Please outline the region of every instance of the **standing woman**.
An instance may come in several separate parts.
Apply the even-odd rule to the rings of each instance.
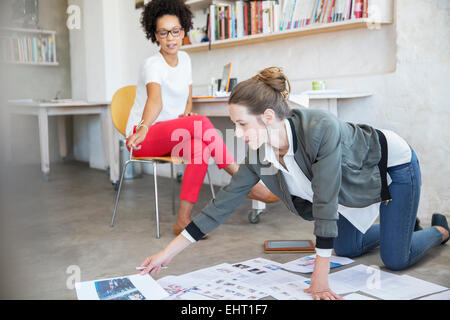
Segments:
[[[188,160],[182,183],[180,198],[180,204],[177,221],[173,228],[174,234],[179,234],[191,220],[191,213],[196,202],[207,170],[209,157],[213,157],[219,169],[224,169],[232,176],[239,168],[223,141],[208,118],[204,116],[192,114],[192,75],[191,62],[187,53],[179,51],[186,31],[190,30],[192,23],[192,13],[182,0],[152,0],[145,7],[141,18],[141,22],[147,38],[160,46],[159,52],[146,59],[142,66],[139,76],[135,101],[128,119],[126,132],[127,136],[127,148],[133,148],[133,155],[137,157],[160,156],[171,155],[175,147],[180,148],[179,138],[173,139],[174,130],[178,129],[182,132],[188,132],[190,137],[186,142],[190,146],[181,146],[181,151],[177,154]],[[258,183],[251,193],[249,197],[269,203],[279,200],[264,185]],[[186,149],[191,154],[182,154]]]
[[[251,188],[261,179],[267,187],[285,203],[289,210],[307,220],[313,220],[317,255],[309,289],[304,290],[312,294],[313,299],[342,299],[331,291],[328,284],[328,277],[332,248],[340,256],[357,257],[380,245],[381,260],[388,269],[401,270],[414,264],[432,248],[449,240],[449,229],[445,216],[438,214],[433,214],[432,227],[414,231],[420,194],[421,179],[418,159],[414,151],[401,137],[389,130],[378,130],[370,126],[343,122],[328,112],[309,109],[299,109],[289,110],[287,103],[290,88],[288,80],[279,68],[272,67],[237,85],[233,90],[229,100],[230,117],[236,125],[236,135],[244,139],[252,150],[257,150],[254,163],[241,164],[238,172],[232,177],[231,182],[218,193],[217,198],[201,211],[186,228],[188,235],[179,235],[162,251],[147,258],[141,265],[147,267],[142,273],[158,273],[161,266],[169,263],[176,254],[221,224],[246,197]],[[373,224],[379,214],[380,224]]]

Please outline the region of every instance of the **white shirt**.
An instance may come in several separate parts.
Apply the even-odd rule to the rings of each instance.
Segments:
[[[281,171],[286,182],[289,192],[293,195],[309,201],[313,203],[313,192],[311,182],[304,174],[296,162],[294,156],[292,132],[289,121],[286,119],[284,120],[289,142],[289,147],[288,152],[284,155],[283,159],[286,166],[287,170],[281,165],[277,159],[272,147],[265,144],[265,161],[271,162],[277,169]],[[360,231],[364,233],[369,229],[378,216],[380,206],[380,202],[364,208],[351,208],[338,204],[338,212],[342,215]],[[403,139],[393,132],[388,130],[380,130],[385,134],[388,146],[388,167],[410,162],[411,160],[411,151],[407,143]],[[317,254],[321,256],[331,256],[331,249],[316,249]],[[389,177],[388,181],[389,185],[391,181]]]
[[[411,150],[408,144],[404,139],[394,132],[389,130],[383,129],[379,129],[385,136],[387,141],[388,149],[388,155],[387,168],[411,162],[412,155]]]
[[[153,124],[163,121],[175,119],[181,114],[184,113],[189,95],[189,87],[192,83],[192,73],[191,60],[187,53],[183,51],[178,51],[178,63],[176,67],[169,66],[160,52],[159,52],[147,58],[142,65],[140,71],[138,81],[135,101],[128,119],[126,131],[127,137],[133,133],[133,127],[141,121],[143,112],[147,101],[147,84],[153,82],[160,84],[161,88],[162,106],[162,110]]]

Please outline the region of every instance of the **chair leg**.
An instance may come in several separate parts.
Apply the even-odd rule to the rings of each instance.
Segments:
[[[115,204],[112,219],[110,224],[110,228],[114,226],[114,222],[117,211],[120,195],[123,181],[125,172],[127,167],[132,161],[131,160],[127,160],[123,166],[120,180],[118,189],[115,200]]]
[[[172,208],[173,216],[177,215],[176,214],[175,207],[175,183],[173,173],[173,166],[174,168],[172,161],[171,164],[171,174],[172,192]]]
[[[155,200],[156,218],[156,236],[159,240],[160,237],[159,222],[158,200],[157,183],[157,163],[155,160],[153,163],[154,184],[155,190]]]
[[[207,175],[210,186],[213,199],[215,199],[215,194],[211,179],[210,177],[209,170],[207,170]]]

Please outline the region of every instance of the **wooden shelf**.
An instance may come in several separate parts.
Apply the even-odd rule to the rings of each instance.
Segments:
[[[41,34],[56,34],[56,31],[40,29],[35,29],[17,28],[11,28],[7,27],[9,28],[1,28],[0,30],[10,32],[30,33]]]
[[[18,65],[26,65],[43,66],[59,66],[59,63],[57,62],[32,62],[14,61],[2,61],[1,63],[11,64]]]
[[[215,49],[250,44],[269,41],[310,35],[324,33],[346,30],[366,28],[369,28],[369,25],[373,25],[373,21],[367,18],[357,19],[337,22],[324,24],[316,24],[303,27],[300,29],[288,30],[264,34],[252,35],[237,39],[218,40],[211,43],[211,49]],[[189,52],[203,51],[208,50],[209,46],[208,41],[203,43],[183,46],[182,50]],[[376,24],[382,25],[391,24],[391,21],[381,21]]]
[[[0,38],[12,39],[20,42],[26,40],[31,37],[39,39],[42,38],[52,38],[54,44],[53,51],[54,61],[20,61],[23,60],[32,60],[30,56],[28,57],[32,48],[28,48],[28,42],[22,42],[22,46],[16,47],[15,50],[22,50],[22,60],[17,59],[17,61],[7,60],[0,61],[1,63],[6,64],[20,65],[35,66],[59,66],[56,55],[56,31],[51,30],[39,29],[16,28],[14,27],[5,27],[0,29],[1,34]],[[4,59],[8,59],[10,57],[1,57]],[[27,51],[27,54],[24,53],[24,50]],[[36,50],[36,54],[42,54],[38,53]]]
[[[212,0],[188,0],[184,2],[186,3],[185,4],[189,6],[192,10],[196,10],[200,9],[205,8],[208,6],[212,3]]]

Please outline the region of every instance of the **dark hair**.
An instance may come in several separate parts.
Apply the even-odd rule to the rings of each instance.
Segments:
[[[228,104],[237,104],[247,106],[250,114],[257,115],[263,114],[266,109],[270,108],[274,110],[277,117],[281,120],[285,119],[291,115],[291,111],[288,105],[287,101],[290,91],[290,83],[288,79],[284,74],[281,68],[277,67],[270,67],[261,71],[253,77],[240,83],[233,88]]]
[[[184,29],[185,33],[189,32],[192,26],[192,19],[193,15],[189,7],[185,4],[183,0],[152,0],[146,4],[142,13],[140,22],[143,27],[147,39],[159,44],[155,36],[158,18],[159,18],[165,15],[172,15],[177,16],[180,22],[182,28]]]

